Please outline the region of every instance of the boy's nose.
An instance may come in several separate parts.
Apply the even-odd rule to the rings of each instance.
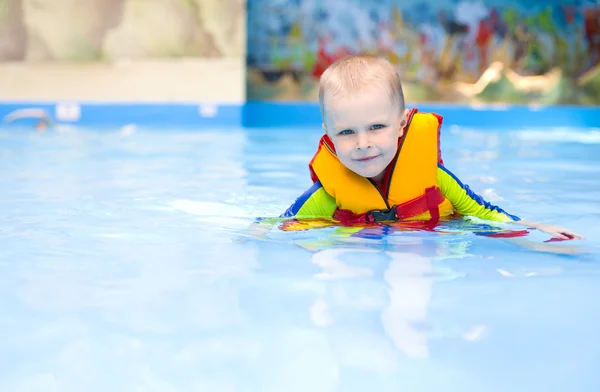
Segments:
[[[367,149],[370,148],[370,142],[366,134],[358,134],[357,141],[356,149],[359,150]]]

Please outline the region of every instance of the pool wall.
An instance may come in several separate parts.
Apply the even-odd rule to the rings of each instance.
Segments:
[[[279,103],[267,102],[229,103],[197,102],[164,102],[142,103],[112,102],[81,102],[23,101],[15,102],[0,102],[0,120],[17,109],[36,108],[45,110],[57,123],[74,125],[82,127],[117,127],[130,125],[155,127],[237,127],[241,126],[250,128],[263,127],[319,127],[321,122],[319,107],[317,103],[293,102]],[[555,127],[600,128],[600,107],[566,106],[554,106],[538,107],[522,105],[491,105],[485,106],[444,104],[440,103],[430,104],[409,103],[409,107],[418,107],[420,111],[441,113],[444,117],[444,126],[474,127],[489,129],[510,129],[527,127],[542,128]],[[18,125],[33,123],[33,119],[25,119],[14,123]]]

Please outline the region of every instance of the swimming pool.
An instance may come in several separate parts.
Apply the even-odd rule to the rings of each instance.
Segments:
[[[520,217],[566,226],[588,237],[584,242],[543,243],[547,236],[533,232],[526,238],[544,249],[534,250],[503,240],[474,234],[486,226],[465,223],[447,224],[439,233],[411,231],[374,231],[351,237],[334,228],[287,233],[274,227],[266,238],[251,238],[245,229],[258,217],[279,216],[310,184],[307,167],[321,133],[318,126],[311,128],[201,129],[113,128],[77,129],[41,134],[22,129],[0,129],[0,182],[2,218],[0,222],[0,353],[0,390],[5,391],[412,391],[597,391],[600,387],[600,311],[599,216],[600,132],[590,129],[562,129],[497,131],[446,127],[442,135],[445,165],[478,193]]]

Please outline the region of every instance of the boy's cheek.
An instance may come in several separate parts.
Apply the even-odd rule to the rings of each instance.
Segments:
[[[338,155],[343,154],[341,155],[346,155],[351,149],[348,142],[334,142],[334,146]]]

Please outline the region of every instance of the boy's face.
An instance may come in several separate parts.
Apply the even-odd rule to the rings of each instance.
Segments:
[[[404,110],[390,100],[389,91],[383,84],[361,88],[358,92],[344,96],[340,94],[336,96],[327,96],[325,100],[325,117],[323,127],[333,142],[338,157],[341,163],[354,172],[364,177],[370,178],[377,182],[383,179],[385,169],[396,155],[398,144],[398,138],[402,136],[406,120]]]

